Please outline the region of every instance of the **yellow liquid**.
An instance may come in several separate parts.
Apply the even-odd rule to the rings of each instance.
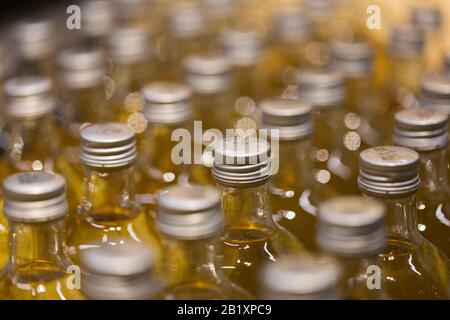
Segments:
[[[275,262],[281,255],[300,252],[302,249],[294,237],[283,229],[277,230],[273,230],[265,227],[253,226],[255,227],[227,229],[221,237],[224,259],[222,268],[231,281],[254,295],[258,293],[260,284],[259,277],[259,273],[262,267],[267,263]]]
[[[424,239],[422,244],[418,247],[406,241],[394,239],[390,239],[384,251],[380,256],[380,264],[382,280],[382,285],[392,299],[448,299],[448,264],[431,244]]]
[[[166,288],[162,298],[166,300],[236,300],[249,299],[250,297],[247,293],[240,289],[233,287],[224,286],[220,283],[213,283],[200,280],[196,281],[184,282]]]
[[[136,242],[148,244],[154,251],[157,257],[160,257],[161,251],[161,246],[159,236],[149,215],[143,212],[136,214],[133,211],[119,208],[108,208],[93,213],[86,219],[77,218],[77,223],[71,235],[68,236],[69,254],[70,258],[75,264],[79,264],[80,256],[84,250],[87,250],[100,244],[109,245],[118,245],[132,242]]]
[[[288,230],[299,239],[302,244],[309,250],[315,250],[317,249],[315,241],[315,225],[316,221],[314,213],[311,211],[316,209],[312,203],[312,199],[309,195],[312,190],[306,190],[302,192],[298,189],[289,189],[295,193],[291,198],[281,197],[277,195],[272,195],[271,199],[273,212],[275,213],[277,223]],[[305,210],[311,210],[309,212]]]
[[[32,263],[16,269],[12,276],[5,276],[4,281],[7,299],[16,300],[79,300],[84,298],[81,291],[72,286],[74,283],[71,275],[62,268],[43,260],[37,260]]]

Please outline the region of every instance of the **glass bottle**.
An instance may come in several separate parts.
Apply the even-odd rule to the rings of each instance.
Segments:
[[[157,226],[163,236],[164,249],[163,270],[163,277],[166,281],[167,286],[162,294],[162,298],[171,300],[186,299],[202,300],[219,299],[247,299],[251,298],[250,294],[232,282],[225,276],[221,266],[220,243],[218,235],[223,229],[223,219],[220,207],[220,193],[211,187],[196,185],[188,186],[174,186],[161,190],[157,196],[158,213],[157,218]]]
[[[194,120],[201,120],[203,129],[205,130],[213,128],[225,133],[225,130],[233,128],[232,119],[234,98],[232,91],[232,68],[226,57],[222,55],[203,54],[191,56],[185,59],[183,64],[185,71],[185,82],[189,85],[193,92],[192,103],[194,114]]]
[[[168,11],[166,18],[165,28],[155,40],[158,79],[166,81],[180,81],[182,78],[182,71],[180,63],[184,58],[193,54],[204,52],[213,45],[209,28],[206,17],[198,4],[194,2],[182,1],[173,5]]]
[[[72,209],[76,202],[81,199],[81,193],[82,179],[65,158],[60,155],[60,141],[53,117],[53,113],[57,104],[54,88],[51,80],[41,76],[24,75],[12,78],[5,82],[5,102],[3,113],[6,123],[2,138],[5,152],[0,179],[12,173],[34,170],[38,171],[57,172],[63,174],[67,180],[67,199]],[[66,227],[71,228],[73,215],[69,215]]]
[[[141,188],[143,193],[152,195],[159,189],[174,183],[184,183],[188,182],[190,177],[189,166],[186,164],[173,162],[172,152],[180,140],[193,137],[191,129],[192,109],[191,102],[192,92],[190,88],[182,84],[175,82],[153,82],[148,84],[141,89],[141,94],[145,102],[143,112],[148,123],[146,130],[140,140],[140,144],[139,165],[143,175],[139,188]],[[151,197],[149,205],[154,206],[154,199]],[[192,145],[189,140],[189,147]],[[178,132],[180,135],[174,135]]]
[[[327,200],[319,205],[317,220],[317,243],[321,250],[335,257],[340,263],[342,271],[341,279],[342,295],[344,299],[355,299],[359,300],[370,299],[386,299],[390,298],[388,291],[390,273],[384,274],[385,268],[379,254],[383,252],[386,243],[385,220],[385,208],[381,202],[359,196],[343,196]],[[393,268],[394,275],[399,278],[403,275],[397,270]]]
[[[152,12],[152,8],[154,5],[153,1],[145,0],[111,0],[114,10],[115,22],[117,26],[124,27],[136,27],[141,28],[150,29],[154,26],[152,19],[148,19]]]
[[[222,193],[222,209],[224,214],[225,228],[221,236],[224,258],[223,269],[230,279],[254,295],[256,295],[259,289],[258,273],[263,265],[267,262],[276,262],[282,255],[299,253],[304,251],[303,247],[292,234],[277,224],[273,220],[268,183],[273,170],[270,159],[270,147],[265,140],[252,137],[234,137],[218,141],[214,150],[214,164],[212,173]]]
[[[312,31],[314,40],[323,43],[327,43],[335,34],[336,30],[332,28],[333,17],[333,13],[335,9],[335,4],[333,0],[306,0],[302,2],[306,14],[311,22]]]
[[[426,108],[430,108],[442,113],[450,117],[450,75],[442,74],[429,74],[424,77],[422,81],[421,93],[420,100],[420,105]],[[450,162],[450,152],[447,150],[447,162]],[[450,175],[450,171],[448,174]]]
[[[410,148],[418,152],[420,157],[420,166],[421,186],[417,194],[418,227],[424,237],[430,241],[446,254],[447,258],[450,254],[450,204],[448,200],[450,192],[447,175],[447,155],[446,148],[448,144],[448,116],[434,110],[426,108],[409,108],[395,113],[395,124],[393,140],[396,145]]]
[[[421,3],[414,6],[411,11],[411,23],[419,29],[423,30],[425,39],[424,43],[425,65],[426,70],[435,72],[441,70],[442,64],[442,55],[444,50],[443,46],[442,21],[442,14],[439,8],[432,4]]]
[[[414,151],[408,148],[393,146],[384,146],[364,150],[360,156],[360,175],[358,179],[358,185],[367,197],[378,199],[384,203],[387,209],[387,245],[383,252],[379,255],[383,277],[387,285],[387,292],[392,299],[448,299],[449,267],[448,259],[432,244],[421,235],[417,227],[416,192],[420,186],[419,171],[419,155]]]
[[[443,73],[437,74],[428,74],[423,77],[421,85],[420,105],[426,108],[434,109],[449,116],[450,116],[450,76]]]
[[[114,92],[114,85],[110,77],[107,77],[107,71],[106,58],[102,50],[87,46],[82,46],[63,50],[58,57],[58,76],[59,92],[61,103],[56,113],[56,117],[63,145],[65,146],[64,152],[67,157],[76,161],[77,153],[74,149],[78,149],[80,127],[87,122],[92,123],[110,120],[115,112],[108,107],[107,100],[111,97]]]
[[[306,55],[307,44],[311,41],[311,31],[309,21],[300,7],[283,7],[274,13],[268,49],[268,59],[274,72],[270,76],[270,93],[277,96],[282,95],[283,91],[289,86],[295,85],[295,77],[297,69],[310,65]]]
[[[111,98],[111,104],[114,105],[113,110],[118,113],[113,116],[119,121],[126,123],[131,126],[140,134],[144,127],[139,119],[145,119],[141,111],[143,107],[142,99],[139,94],[140,88],[152,79],[154,71],[152,69],[151,49],[148,37],[149,37],[144,28],[132,27],[127,28],[119,28],[113,31],[108,38],[108,53],[112,62],[112,67],[111,78],[114,82],[115,89]]]
[[[339,266],[335,260],[325,256],[317,255],[307,257],[289,256],[281,258],[277,263],[269,264],[262,270],[261,276],[261,280],[263,287],[259,297],[266,300],[335,300],[340,298],[340,290],[338,286],[340,277],[340,270]]]
[[[18,59],[18,74],[38,74],[53,78],[55,75],[55,59],[57,44],[57,29],[53,21],[49,19],[40,19],[22,20],[15,25],[12,31],[12,43],[15,54]]]
[[[79,284],[71,277],[72,270],[77,270],[77,266],[73,265],[67,254],[65,242],[65,219],[68,207],[65,196],[65,182],[62,176],[50,173],[31,171],[14,174],[8,177],[3,181],[4,200],[3,211],[9,223],[9,241],[10,251],[8,261],[2,272],[7,293],[7,299],[18,300],[55,300],[82,299],[83,296],[79,290]]]
[[[5,96],[3,112],[6,121],[3,139],[5,146],[6,155],[5,159],[6,163],[5,171],[3,177],[14,172],[34,170],[40,170],[49,171],[53,170],[56,164],[59,152],[59,141],[55,127],[52,118],[52,114],[56,105],[56,99],[52,82],[49,78],[38,76],[26,75],[12,78],[6,81],[4,87]]]
[[[347,96],[345,107],[344,124],[348,135],[355,135],[356,132],[361,138],[360,151],[367,146],[377,146],[388,142],[392,139],[388,135],[390,123],[384,119],[384,115],[388,109],[388,103],[383,92],[383,88],[378,77],[375,72],[376,63],[375,62],[376,57],[374,47],[368,42],[357,38],[352,40],[338,40],[332,41],[330,45],[331,57],[330,66],[341,73],[345,77]]]
[[[78,262],[81,253],[101,243],[105,245],[120,245],[131,242],[143,242],[152,247],[158,256],[160,252],[160,244],[159,235],[155,229],[153,219],[144,211],[136,200],[133,177],[134,164],[137,158],[135,134],[132,129],[123,124],[117,123],[105,123],[85,126],[81,131],[80,157],[85,169],[84,191],[84,197],[77,209],[78,218],[72,232],[68,236],[69,252],[73,261]]]
[[[272,208],[275,221],[293,233],[310,250],[315,249],[314,231],[316,208],[317,195],[312,170],[312,164],[309,157],[311,150],[311,140],[313,133],[313,124],[312,105],[299,100],[275,98],[261,100],[259,108],[262,112],[262,128],[267,130],[278,129],[279,149],[273,151],[279,164],[278,172],[274,175],[269,183],[269,188],[271,195]]]
[[[220,37],[221,45],[224,53],[233,67],[233,77],[234,89],[238,97],[247,97],[256,102],[260,100],[265,94],[265,89],[268,87],[266,82],[270,73],[270,65],[264,63],[266,58],[263,51],[264,47],[264,43],[263,34],[257,28],[250,26],[239,26],[223,31]],[[248,116],[248,114],[242,114],[242,116]]]
[[[387,82],[387,92],[389,108],[386,117],[392,119],[396,111],[402,108],[418,107],[418,94],[424,69],[424,60],[423,56],[424,44],[424,35],[422,30],[407,24],[405,25],[398,25],[394,27],[391,33],[389,47],[389,60],[388,67],[390,71],[390,75]],[[393,127],[391,124],[388,134],[392,136]]]
[[[83,271],[81,278],[81,288],[87,299],[94,300],[146,300],[155,299],[161,288],[161,282],[156,279],[155,272],[157,260],[156,256],[148,246],[138,243],[128,243],[120,246],[100,246],[92,250],[85,251],[81,257],[81,263]]]
[[[238,1],[234,0],[200,0],[200,3],[203,9],[208,20],[210,26],[213,28],[215,35],[220,34],[221,31],[229,27],[233,24],[233,20],[235,19],[238,8]]]
[[[360,191],[356,187],[358,152],[361,146],[361,138],[357,132],[345,130],[345,119],[344,115],[346,100],[345,80],[340,72],[327,68],[310,68],[299,71],[297,78],[299,98],[313,105],[315,133],[313,137],[313,149],[311,153],[314,169],[314,179],[320,185],[319,192],[322,200],[328,197],[345,194],[356,194]]]
[[[83,37],[82,41],[89,45],[104,48],[106,47],[108,33],[109,34],[114,26],[114,7],[110,1],[102,0],[86,0],[81,3],[80,8],[82,13],[80,17],[82,28],[82,32],[81,36]]]

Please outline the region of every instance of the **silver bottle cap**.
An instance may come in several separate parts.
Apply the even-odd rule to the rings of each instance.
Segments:
[[[80,157],[82,162],[89,167],[100,168],[118,168],[127,166],[135,162],[137,155],[135,133],[131,128],[124,124],[118,123],[104,123],[100,124],[93,124],[82,128],[80,134]]]
[[[360,165],[360,171],[358,179],[358,184],[361,190],[368,194],[384,197],[393,197],[406,196],[417,191],[420,185],[419,172],[419,156],[417,152],[408,148],[397,146],[381,146],[367,149],[361,152],[359,161]]]
[[[211,94],[223,92],[230,88],[232,82],[231,75],[232,67],[227,58],[227,57],[220,55],[197,55],[186,58],[183,64],[185,71],[186,82],[193,90],[195,92],[202,94]]]
[[[205,33],[208,27],[206,18],[200,6],[194,2],[184,2],[186,3],[181,3],[174,7],[169,13],[167,19],[169,32],[174,36],[178,38],[190,38],[198,36]]]
[[[262,127],[269,129],[279,129],[279,137],[281,141],[298,140],[307,138],[311,136],[313,132],[312,105],[300,100],[277,98],[269,98],[261,101],[259,106],[262,113]]]
[[[282,258],[275,263],[270,263],[265,266],[262,271],[262,280],[264,291],[264,299],[285,299],[290,297],[293,299],[331,299],[336,298],[335,291],[340,275],[340,269],[336,261],[328,257],[312,255],[303,257],[291,256],[287,256]]]
[[[28,223],[35,223],[56,220],[65,216],[68,209],[68,205],[66,199],[66,188],[65,179],[61,175],[39,171],[31,171],[14,174],[9,176],[3,181],[3,194],[4,198],[3,211],[7,220]]]
[[[332,59],[331,63],[332,67],[339,71],[347,77],[355,77],[368,75],[372,73],[374,58],[374,51],[372,46],[368,42],[360,41],[350,42],[352,41],[335,41],[331,43],[330,47],[332,55]]]
[[[213,176],[218,183],[225,186],[236,187],[253,187],[261,185],[265,183],[270,179],[272,172],[270,157],[270,148],[269,143],[265,140],[254,137],[244,137],[238,136],[218,141],[214,146],[214,162],[212,170]]]
[[[142,244],[129,242],[125,244],[113,246],[111,245],[98,247],[83,251],[81,258],[82,264],[85,269],[82,274],[81,283],[81,287],[85,295],[90,299],[102,300],[131,299],[149,299],[159,288],[159,284],[154,280],[153,275],[155,267],[155,256],[150,248]]]
[[[187,121],[192,118],[192,111],[191,102],[192,92],[190,88],[182,84],[175,82],[152,82],[142,88],[141,93],[145,100],[144,115],[149,123],[175,125]]]
[[[211,17],[216,19],[220,19],[230,17],[234,11],[237,7],[237,0],[201,0],[200,2],[208,17]]]
[[[432,31],[437,30],[441,28],[442,21],[442,17],[440,9],[437,6],[423,4],[419,6],[413,7],[411,14],[411,21],[413,25],[426,31]]]
[[[222,35],[222,44],[226,55],[233,66],[243,67],[252,66],[258,63],[262,55],[263,41],[262,33],[254,29],[231,29],[223,32]]]
[[[422,30],[412,25],[405,24],[403,25],[398,25],[393,28],[390,38],[390,50],[392,55],[399,56],[414,56],[421,55],[424,47],[424,34]]]
[[[114,12],[113,7],[109,1],[101,0],[85,0],[81,5],[81,23],[83,32],[87,35],[93,37],[103,37],[108,35],[113,27],[114,23]]]
[[[273,32],[275,37],[280,37],[284,41],[300,41],[308,39],[310,36],[310,24],[307,18],[304,13],[300,8],[296,7],[285,7],[276,12],[273,19]]]
[[[54,94],[52,81],[48,78],[40,76],[29,75],[27,76],[20,76],[7,80],[4,85],[5,101],[4,111],[7,116],[15,118],[33,118],[48,114],[52,112],[56,105],[56,98]]]
[[[101,50],[88,47],[77,47],[64,50],[58,55],[59,76],[63,86],[70,89],[84,89],[97,86],[103,83],[103,78],[107,72],[106,68],[107,64],[105,55]]]
[[[395,115],[395,126],[394,130],[393,141],[395,144],[413,149],[417,151],[427,151],[439,149],[445,147],[448,143],[448,116],[432,109],[426,108],[408,108],[397,112]]]
[[[316,239],[319,247],[323,250],[339,256],[352,257],[360,257],[369,256],[380,253],[385,246],[386,241],[385,220],[385,206],[380,202],[359,196],[344,196],[328,200],[319,205],[318,212],[317,230]]]
[[[299,92],[299,98],[310,103],[315,107],[320,108],[339,106],[345,101],[346,95],[344,76],[336,70],[324,68],[313,68],[304,70],[298,72],[297,77],[297,81]]]
[[[305,0],[304,2],[304,6],[306,13],[311,20],[316,21],[321,21],[325,19],[328,19],[332,14],[335,6],[334,5],[334,1],[332,0]]]
[[[158,230],[167,237],[184,240],[193,240],[206,238],[214,236],[223,229],[223,220],[221,211],[220,194],[215,188],[198,185],[189,185],[187,186],[174,186],[159,191],[156,198],[157,202],[157,222]]]
[[[16,51],[20,58],[26,60],[33,61],[49,57],[55,53],[57,42],[56,27],[52,20],[25,20],[18,23],[13,30],[12,36]]]
[[[450,75],[440,74],[430,74],[425,76],[422,82],[421,97],[421,104],[425,107],[434,109],[439,111],[449,116],[450,116]]]
[[[109,52],[113,61],[119,64],[131,64],[145,61],[150,55],[150,47],[148,34],[146,33],[145,29],[136,27],[129,27],[125,28],[117,29],[109,36]]]

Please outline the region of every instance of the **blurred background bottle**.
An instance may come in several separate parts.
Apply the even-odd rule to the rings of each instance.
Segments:
[[[378,254],[382,253],[386,244],[385,221],[385,207],[379,202],[358,196],[344,196],[327,200],[319,205],[317,220],[317,232],[316,237],[318,246],[325,252],[337,258],[342,268],[342,277],[341,282],[343,299],[389,299],[388,286],[389,277],[384,275],[384,271]]]
[[[309,257],[287,256],[272,264],[268,264],[262,271],[261,280],[263,287],[260,296],[262,299],[273,300],[335,300],[341,298],[339,284],[340,272],[340,268],[336,261],[325,256],[314,256]]]
[[[269,183],[269,188],[271,195],[272,208],[275,220],[281,225],[293,233],[310,250],[315,249],[314,230],[316,207],[315,191],[317,191],[312,172],[313,168],[310,158],[311,148],[311,139],[314,131],[312,108],[311,104],[298,100],[273,98],[261,100],[260,107],[262,114],[262,128],[269,130],[278,129],[279,146],[278,150],[272,150],[274,156],[280,165],[278,172],[274,175]]]
[[[313,137],[313,149],[311,155],[314,168],[314,180],[321,185],[319,193],[320,197],[319,201],[338,194],[357,194],[358,190],[356,186],[357,170],[356,166],[359,150],[361,146],[361,138],[356,131],[346,131],[345,122],[346,91],[344,78],[339,72],[326,68],[311,68],[300,70],[297,76],[298,90],[298,98],[313,104],[315,133]]]
[[[226,129],[230,129],[234,128],[233,121],[236,116],[233,119],[233,105],[236,98],[233,92],[233,86],[232,67],[228,60],[224,55],[214,54],[202,54],[191,56],[185,59],[183,63],[185,71],[185,81],[193,91],[192,103],[194,114],[194,120],[201,121],[203,130],[214,128],[220,130],[224,135]]]
[[[62,50],[58,57],[58,89],[61,102],[57,111],[56,117],[59,128],[60,134],[64,146],[74,147],[78,147],[79,141],[79,131],[83,123],[88,122],[106,121],[112,119],[114,113],[109,108],[107,100],[111,97],[114,91],[114,85],[109,78],[105,78],[107,74],[107,63],[105,55],[102,50],[91,47],[76,47]],[[66,156],[72,158],[77,158],[73,150],[67,148],[65,152],[72,153]]]
[[[144,300],[155,299],[160,290],[162,285],[156,277],[155,273],[157,261],[157,257],[148,246],[137,243],[128,243],[120,246],[100,246],[91,250],[84,251],[81,257],[81,263],[83,267],[83,271],[81,275],[81,287],[83,292],[87,299],[94,300]]]
[[[51,19],[43,18],[38,18],[19,21],[14,27],[11,36],[11,40],[14,53],[18,59],[18,74],[40,74],[52,78],[55,76],[55,58],[58,42],[58,36],[57,29],[54,23]]]

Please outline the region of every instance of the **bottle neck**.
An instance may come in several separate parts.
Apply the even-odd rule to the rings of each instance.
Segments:
[[[420,165],[421,187],[419,191],[419,195],[425,195],[429,197],[440,199],[440,198],[447,199],[449,194],[449,188],[447,174],[447,165],[446,152],[445,147],[444,148],[427,152],[420,152]]]
[[[22,171],[33,170],[39,170],[52,169],[53,165],[52,159],[56,159],[58,153],[59,147],[58,139],[50,115],[46,115],[42,117],[27,119],[10,119],[7,125],[8,143],[8,157],[10,165],[16,170]]]
[[[221,264],[219,260],[217,237],[195,240],[188,240],[166,239],[164,248],[166,253],[165,255],[164,270],[167,280],[171,284],[177,284],[181,283],[202,281],[219,282],[222,277]],[[179,262],[182,258],[182,263]]]
[[[186,135],[191,136],[188,124],[181,124],[181,126],[171,126],[163,124],[150,124],[145,133],[145,139],[140,140],[140,154],[139,159],[140,167],[144,169],[144,174],[153,180],[159,181],[163,183],[171,183],[184,168],[183,163],[179,164],[175,164],[172,158],[173,155],[179,158],[184,158],[184,150],[179,149],[186,147],[190,153],[192,146],[192,141],[185,141],[185,137],[173,136],[172,135],[176,129],[185,130]]]
[[[313,144],[318,149],[326,150],[330,153],[339,150],[341,143],[340,141],[342,136],[343,130],[342,120],[344,112],[343,106],[331,106],[322,108],[315,113],[314,128],[315,132],[321,134],[315,134]],[[328,134],[331,132],[335,133],[332,135]]]
[[[71,264],[66,252],[66,247],[64,239],[65,229],[65,218],[57,220],[39,223],[35,223],[9,222],[9,237],[10,253],[9,257],[8,268],[12,271],[18,268],[38,263],[45,264],[50,264],[65,269]]]
[[[235,188],[222,186],[218,185],[222,192],[222,209],[224,213],[225,228],[229,230],[232,229],[256,229],[260,228],[267,229],[275,229],[276,227],[275,223],[272,217],[272,212],[270,196],[268,189],[268,182],[260,186],[249,188]]]
[[[417,245],[421,244],[422,238],[417,228],[418,222],[416,204],[416,198],[415,193],[411,195],[407,195],[400,197],[391,198],[385,197],[374,197],[378,200],[383,202],[386,208],[386,222],[387,240],[405,240]]]
[[[129,167],[121,168],[110,170],[103,170],[85,167],[84,197],[83,200],[79,206],[78,210],[82,218],[87,219],[91,219],[99,221],[104,220],[132,218],[136,213],[138,209],[138,204],[136,200],[133,185],[133,166]]]
[[[280,188],[285,190],[290,189],[303,190],[309,188],[313,182],[312,171],[312,164],[310,160],[311,144],[311,139],[304,139],[306,140],[288,141],[281,141],[279,145],[279,153],[275,149],[272,153],[278,154],[279,162],[280,164],[279,169],[276,175],[271,178],[271,190],[274,186],[276,189]]]

